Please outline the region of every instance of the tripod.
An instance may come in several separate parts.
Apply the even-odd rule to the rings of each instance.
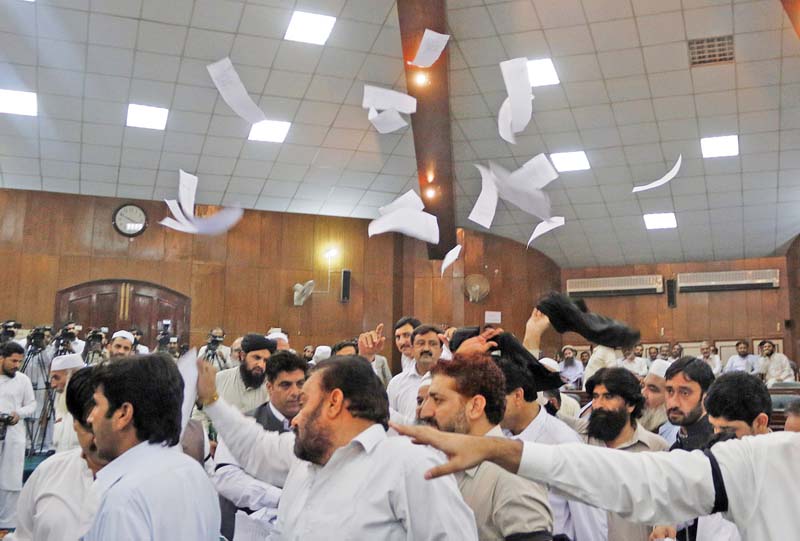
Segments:
[[[30,441],[29,456],[34,455],[37,451],[37,441],[39,454],[43,452],[46,444],[48,430],[55,421],[54,395],[49,383],[49,364],[43,349],[34,345],[29,345],[21,369],[31,380],[37,402],[38,415],[32,419],[26,419],[26,430]]]
[[[218,353],[217,346],[213,348],[206,346],[206,350],[204,354],[204,360],[208,362],[218,370],[223,370],[229,367],[228,363],[223,356]]]

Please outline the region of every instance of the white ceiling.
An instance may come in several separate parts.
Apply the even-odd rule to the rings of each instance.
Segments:
[[[564,267],[769,256],[800,231],[800,43],[777,0],[742,1],[722,0],[449,0],[451,86],[458,225],[480,229],[466,219],[481,186],[473,163],[491,160],[516,168],[538,152],[586,150],[593,170],[564,174],[549,187],[555,213],[566,217],[567,224],[533,243]],[[393,0],[36,0],[0,0],[0,88],[39,92],[39,118],[0,115],[0,181],[3,187],[149,199],[175,197],[179,167],[199,174],[199,203],[234,204],[257,209],[371,218],[381,206],[418,183],[411,130],[381,136],[372,130],[360,105],[363,83],[405,88],[397,15]],[[495,118],[504,94],[498,62],[520,56],[553,58],[562,84],[535,89],[534,120],[513,147],[498,138]],[[247,142],[249,124],[236,116],[218,96],[204,66],[229,54],[246,86],[270,119],[293,121],[285,144]],[[326,46],[287,42],[282,39],[293,8],[339,17]],[[736,63],[688,69],[687,38],[735,34]],[[164,132],[125,127],[126,107],[131,102],[170,108],[167,128]],[[491,232],[526,242],[537,220],[505,206],[498,214]],[[700,136],[740,135],[741,157],[705,160],[700,157]],[[685,162],[679,176],[669,186],[632,196],[631,186],[655,180],[670,168],[680,152]],[[677,230],[645,231],[642,213],[675,211]]]

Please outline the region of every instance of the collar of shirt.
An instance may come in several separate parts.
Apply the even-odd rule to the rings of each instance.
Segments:
[[[289,430],[290,423],[288,419],[271,403],[273,402],[268,402],[269,407],[273,415],[279,420],[283,423],[285,429]]]
[[[483,437],[495,437],[504,438],[506,437],[503,431],[499,425],[496,425],[486,433]],[[472,468],[465,470],[463,473],[471,478],[474,478],[478,471],[481,466],[481,464]]]
[[[152,444],[145,441],[133,447],[107,464],[107,465],[97,472],[96,479],[96,483],[102,491],[107,490],[127,473],[142,468],[146,468],[146,464],[152,460],[159,460],[155,455],[165,450],[175,450],[175,448],[168,448],[159,443]]]
[[[637,423],[637,426],[631,439],[628,441],[617,447],[617,449],[623,450],[631,447],[639,443],[644,445],[649,448],[652,448],[648,440],[645,436],[646,431],[643,426],[639,423]]]
[[[334,465],[359,446],[369,455],[381,442],[387,438],[386,432],[380,424],[374,424],[360,433],[349,442],[346,446],[338,448],[332,455],[328,462],[324,466],[312,465],[315,469],[322,470],[329,466]]]
[[[548,414],[544,408],[540,408],[539,414],[532,420],[527,427],[516,436],[513,438],[528,441],[539,441],[542,433],[545,429],[548,421]]]

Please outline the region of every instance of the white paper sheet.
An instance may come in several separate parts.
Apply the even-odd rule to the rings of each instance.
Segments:
[[[196,363],[197,361],[196,349],[193,348],[182,356],[177,362],[177,366],[184,382],[184,388],[182,408],[181,429],[181,436],[191,417],[192,410],[195,404],[197,397],[197,387],[198,371]]]
[[[386,110],[380,113],[376,109],[372,108],[369,110],[368,119],[380,134],[387,134],[396,131],[408,125],[398,111],[393,109]]]
[[[508,131],[506,127],[510,111],[511,130],[514,134],[521,132],[526,128],[532,117],[532,103],[533,95],[527,69],[527,58],[516,58],[508,61],[501,62],[500,66],[508,96],[509,106],[507,112],[503,112],[503,129],[500,129],[500,134],[508,142]],[[500,118],[498,118],[498,127],[500,128]]]
[[[512,127],[511,106],[510,98],[506,98],[502,104],[498,114],[498,132],[502,139],[512,144],[516,144],[516,138]]]
[[[194,216],[194,206],[197,184],[197,177],[180,170],[179,193],[179,201],[173,200],[165,200],[173,216],[165,218],[158,223],[164,226],[184,233],[206,235],[219,235],[229,230],[242,218],[244,210],[240,208],[223,208],[211,217],[199,218]]]
[[[446,46],[450,36],[445,34],[438,33],[429,29],[426,29],[415,57],[410,64],[420,67],[427,68],[434,64],[439,57]]]
[[[174,219],[170,217],[165,217],[164,219],[158,222],[166,227],[182,232],[192,234],[197,234],[197,228],[193,224],[189,223],[183,223]],[[167,201],[168,204],[172,201]]]
[[[213,215],[203,218],[194,218],[194,224],[197,229],[197,234],[211,236],[223,234],[232,228],[240,221],[245,211],[241,208],[233,208],[223,208]]]
[[[409,209],[418,211],[422,211],[424,208],[424,203],[416,192],[412,189],[396,199],[388,205],[379,208],[379,212],[381,215],[385,215],[400,209]]]
[[[266,120],[266,116],[251,98],[244,86],[229,58],[227,57],[220,61],[207,65],[207,69],[215,85],[223,99],[237,115],[253,124]]]
[[[631,193],[635,193],[648,190],[653,189],[668,183],[678,174],[682,164],[682,155],[679,155],[678,159],[672,169],[659,179],[648,184],[634,187]]]
[[[388,232],[395,232],[433,244],[439,244],[439,230],[437,218],[431,214],[409,208],[400,208],[372,221],[369,225],[368,230],[369,237]]]
[[[378,111],[383,111],[393,109],[400,113],[408,114],[412,114],[416,112],[417,104],[417,100],[407,94],[384,88],[368,85],[364,85],[364,94],[362,102],[362,107],[366,109],[374,109]]]
[[[528,186],[535,189],[543,189],[554,180],[558,178],[558,173],[547,158],[545,154],[539,154],[527,162],[519,169],[511,173],[508,180],[513,183],[524,183]]]
[[[537,224],[527,244],[530,248],[531,243],[537,238],[556,228],[563,226],[565,222],[565,217],[556,216]]]
[[[460,255],[462,249],[462,245],[457,245],[447,253],[444,258],[442,263],[441,272],[441,276],[443,277],[445,270],[450,266],[457,260]]]
[[[468,218],[469,220],[486,228],[490,228],[494,218],[498,201],[498,191],[495,178],[490,169],[480,164],[474,164],[481,174],[482,180],[482,186],[480,194]]]
[[[551,205],[549,195],[541,189],[534,188],[531,182],[523,181],[519,181],[519,176],[516,181],[511,181],[511,174],[504,168],[493,162],[490,162],[490,169],[494,176],[498,191],[499,197],[526,212],[545,220],[551,218]]]
[[[198,182],[198,178],[180,169],[179,172],[179,191],[178,200],[185,216],[189,217],[194,216],[195,198]]]
[[[177,200],[166,200],[169,209],[175,218],[178,223],[186,227],[193,227],[191,220],[184,212]]]

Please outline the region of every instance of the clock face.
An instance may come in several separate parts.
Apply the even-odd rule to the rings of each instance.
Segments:
[[[124,204],[114,211],[113,218],[113,225],[116,231],[122,235],[128,237],[134,237],[143,233],[147,226],[147,216],[144,210],[139,206],[132,204]]]

